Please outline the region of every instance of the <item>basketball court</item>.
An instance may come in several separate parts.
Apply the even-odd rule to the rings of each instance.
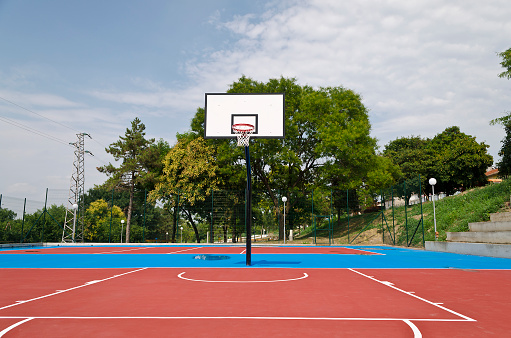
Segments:
[[[391,247],[357,247],[253,246],[252,266],[246,266],[244,246],[191,245],[181,246],[162,245],[88,246],[75,245],[8,249],[0,250],[0,337],[52,337],[129,336],[255,336],[430,337],[458,337],[505,336],[511,328],[506,319],[511,307],[511,260],[507,259],[461,255]]]
[[[324,337],[457,337],[507,336],[511,330],[507,317],[511,310],[511,259],[460,255],[384,246],[251,246],[251,173],[249,143],[251,138],[285,138],[284,94],[206,94],[205,111],[205,138],[238,138],[238,146],[244,146],[247,177],[246,196],[246,245],[82,245],[76,244],[0,249],[0,337],[141,337],[164,336],[223,337],[315,336]]]

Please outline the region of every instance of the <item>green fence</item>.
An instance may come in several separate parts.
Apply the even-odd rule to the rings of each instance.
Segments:
[[[424,246],[421,181],[419,177],[371,194],[364,190],[343,190],[327,188],[306,190],[290,190],[252,191],[253,242],[282,243],[285,236],[294,243],[303,243],[321,245],[346,244],[386,244],[408,246]],[[168,196],[164,203],[149,203],[146,191],[136,191],[133,206],[130,242],[164,242],[239,243],[246,241],[245,190],[216,190],[200,192],[192,198],[183,194]],[[61,242],[67,202],[66,191],[49,191],[46,199],[38,203],[38,208],[26,211],[27,200],[0,196],[0,237],[0,242]],[[110,190],[94,189],[84,196],[84,210],[79,210],[84,217],[84,242],[120,243],[126,241],[125,229],[129,200],[129,192],[116,189]],[[15,217],[7,215],[9,210],[16,210]],[[282,200],[284,196],[288,199],[284,205]]]

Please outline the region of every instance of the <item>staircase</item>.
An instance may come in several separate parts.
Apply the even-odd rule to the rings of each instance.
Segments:
[[[485,222],[469,223],[469,232],[447,232],[447,242],[426,242],[426,250],[448,252],[484,256],[511,258],[511,212],[490,214],[490,222]]]

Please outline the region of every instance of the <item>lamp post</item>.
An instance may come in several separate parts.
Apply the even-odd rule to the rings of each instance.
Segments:
[[[180,227],[181,233],[181,244],[182,242],[182,235],[183,227],[182,226]]]
[[[78,206],[76,203],[72,205],[73,210],[74,214],[73,225],[72,237],[72,241],[73,243],[75,242],[75,238],[76,222],[76,218]]]
[[[123,220],[121,220],[121,227],[122,225],[121,232],[121,238],[120,242],[122,243],[123,230],[123,226],[125,221]]]
[[[432,190],[433,207],[434,215],[434,222],[435,240],[439,239],[438,238],[438,235],[436,222],[436,218],[435,201],[435,197],[434,186],[435,186],[437,182],[435,178],[430,178],[429,181],[430,186],[431,184]]]
[[[282,200],[284,204],[284,210],[283,208],[284,213],[284,217],[283,221],[284,225],[284,244],[286,244],[286,207],[287,197],[283,195]]]

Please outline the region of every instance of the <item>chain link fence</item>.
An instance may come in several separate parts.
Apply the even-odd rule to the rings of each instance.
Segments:
[[[419,177],[395,185],[379,192],[369,192],[363,189],[341,190],[326,188],[302,191],[298,190],[277,190],[266,191],[252,190],[252,242],[283,243],[284,235],[289,243],[325,245],[344,244],[385,244],[407,246],[424,246],[422,203],[425,198],[422,194],[421,181]],[[192,198],[182,194],[168,196],[164,203],[152,203],[147,199],[148,191],[135,191],[130,228],[130,242],[163,242],[240,243],[246,240],[245,190],[217,190],[200,192]],[[49,190],[44,201],[38,201],[0,196],[0,242],[61,242],[63,226],[68,205],[66,190]],[[121,243],[126,241],[126,229],[129,204],[129,192],[120,189],[104,190],[95,188],[84,196],[84,210],[77,210],[83,214],[83,224],[76,225],[79,232],[83,225],[83,242]],[[281,199],[286,196],[286,203]]]

